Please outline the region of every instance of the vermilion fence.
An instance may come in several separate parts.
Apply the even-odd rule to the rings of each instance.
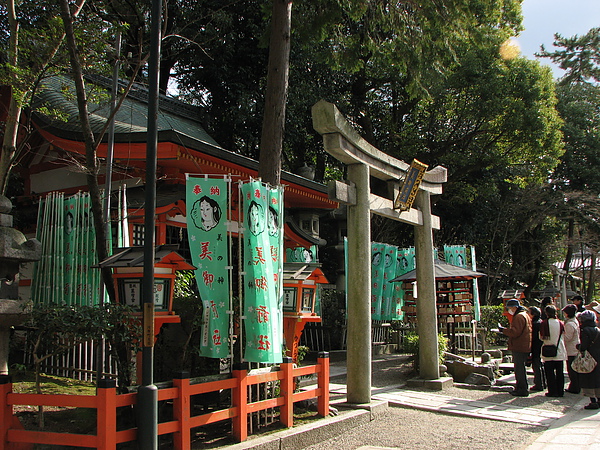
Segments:
[[[278,370],[254,375],[250,374],[245,366],[235,367],[230,378],[198,384],[190,384],[190,379],[184,375],[173,380],[173,386],[158,390],[158,402],[172,402],[172,420],[158,423],[158,435],[173,434],[173,449],[188,450],[191,446],[191,430],[197,427],[231,419],[233,437],[240,442],[248,438],[248,417],[253,412],[279,407],[279,419],[285,427],[293,426],[293,404],[298,401],[317,398],[317,413],[325,418],[329,413],[329,355],[323,351],[319,356],[315,365],[295,368],[290,358],[286,358]],[[117,394],[115,380],[100,380],[96,396],[35,394],[12,393],[12,384],[8,376],[0,376],[0,450],[25,449],[31,444],[61,445],[102,449],[116,449],[117,444],[137,440],[137,427],[117,430],[117,408],[136,405],[137,393]],[[23,429],[13,411],[15,405],[74,407],[97,409],[96,434],[63,433],[27,430]],[[192,396],[223,390],[231,390],[231,407],[198,415],[191,415]],[[255,384],[280,381],[279,397],[253,402],[249,401],[249,387]],[[295,393],[295,378],[317,374],[316,387]]]

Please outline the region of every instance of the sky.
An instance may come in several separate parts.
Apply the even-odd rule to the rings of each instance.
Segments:
[[[565,37],[580,36],[586,34],[591,28],[600,27],[600,0],[524,0],[522,6],[524,31],[517,38],[523,55],[530,59],[536,59],[534,53],[539,52],[541,43],[545,45],[546,50],[551,51],[555,49],[552,45],[554,41],[554,34],[558,33]],[[553,66],[553,72],[557,78],[563,75],[563,71]],[[547,58],[537,59],[544,65],[552,65]]]

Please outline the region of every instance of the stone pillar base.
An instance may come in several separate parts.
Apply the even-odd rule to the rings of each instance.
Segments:
[[[440,391],[453,386],[453,377],[441,377],[439,378],[430,380],[426,380],[419,378],[415,378],[407,380],[407,386],[409,387],[422,388],[432,390]]]

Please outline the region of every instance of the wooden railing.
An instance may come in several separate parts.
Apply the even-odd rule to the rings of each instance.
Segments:
[[[233,438],[239,442],[246,440],[248,436],[248,417],[252,412],[279,407],[281,424],[287,427],[293,426],[293,404],[298,401],[317,398],[317,413],[323,417],[329,415],[329,354],[324,352],[319,355],[317,364],[295,368],[290,358],[285,358],[278,370],[254,375],[248,372],[246,364],[234,367],[231,378],[192,385],[186,373],[174,379],[172,387],[158,390],[158,402],[172,402],[172,419],[158,424],[158,435],[173,434],[173,450],[188,450],[191,446],[191,430],[197,427],[231,419]],[[110,379],[99,380],[96,396],[35,394],[13,393],[9,376],[0,375],[0,450],[29,448],[25,444],[39,444],[62,445],[102,449],[116,449],[117,444],[137,440],[137,427],[117,431],[117,408],[133,406],[137,403],[137,393],[117,394],[115,381]],[[97,409],[96,435],[24,430],[13,411],[15,405],[68,407]],[[191,396],[222,390],[231,390],[231,407],[205,414],[191,415]],[[248,387],[256,384],[276,381],[280,382],[280,393],[278,397],[256,402],[248,402]],[[317,374],[317,387],[295,393],[295,377]]]

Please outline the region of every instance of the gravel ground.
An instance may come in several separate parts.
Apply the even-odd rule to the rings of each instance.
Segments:
[[[545,396],[545,392],[533,392],[527,397],[513,397],[509,393],[512,389],[512,384],[505,384],[511,381],[504,381],[511,376],[499,378],[495,385],[488,389],[479,389],[472,386],[457,383],[453,386],[440,391],[421,390],[424,392],[458,398],[485,401],[493,403],[500,403],[523,407],[529,407],[565,413],[581,400],[583,396],[567,393],[561,398],[549,398]],[[381,387],[404,384],[408,378],[415,376],[411,364],[406,355],[382,355],[372,362],[372,386]],[[347,378],[343,375],[329,379],[331,383],[345,383]],[[529,376],[529,385],[533,385],[533,377]],[[411,390],[420,390],[412,387]],[[569,378],[565,376],[567,383]],[[334,363],[337,365],[345,363]]]
[[[423,448],[432,449],[523,449],[532,443],[546,428],[515,423],[450,415],[407,408],[392,407],[374,420],[343,435],[331,438],[321,443],[308,447],[309,450],[326,449],[354,449],[367,445],[405,449]],[[456,385],[442,391],[429,393],[465,399],[479,400],[554,411],[565,413],[581,400],[583,396],[566,393],[564,398],[546,398],[543,392],[536,392],[525,398],[512,397],[508,392],[513,388],[508,385],[498,385],[488,389],[475,389]],[[373,363],[372,378],[374,388],[402,384],[410,377],[414,375],[407,357],[396,355],[378,356]],[[345,375],[331,378],[331,383],[345,384]]]
[[[342,435],[334,437],[315,445],[306,447],[306,450],[333,449],[351,450],[366,445],[404,449],[480,449],[509,450],[522,449],[533,442],[546,428],[534,427],[514,423],[447,415],[406,408],[389,408],[386,412],[367,424],[356,428]]]

